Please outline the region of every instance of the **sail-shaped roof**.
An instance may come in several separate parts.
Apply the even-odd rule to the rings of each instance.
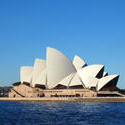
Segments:
[[[57,84],[63,85],[68,87],[68,86],[72,80],[75,74],[76,73],[71,73],[70,75],[66,77]]]
[[[100,79],[98,83],[97,89],[98,91],[102,89],[103,87],[109,83],[112,83],[116,86],[119,76],[120,75],[114,74],[116,75],[112,75],[106,76]]]
[[[25,66],[21,67],[20,72],[20,78],[21,82],[26,82],[31,83],[31,87],[35,87],[36,84],[44,85],[47,87],[45,88],[52,89],[57,88],[57,89],[62,87],[66,88],[66,86],[70,88],[74,88],[83,87],[81,86],[82,84],[84,88],[87,88],[96,87],[98,91],[101,90],[113,88],[112,89],[116,88],[114,86],[116,85],[119,77],[119,75],[110,75],[109,77],[107,72],[104,72],[104,65],[98,65],[100,64],[94,65],[89,65],[88,67],[84,60],[82,60],[79,56],[75,56],[73,62],[70,61],[64,54],[57,50],[53,48],[48,47],[47,49],[46,60],[38,59],[35,60],[34,67],[29,66]]]
[[[22,66],[20,70],[20,79],[21,83],[26,82],[31,83],[32,79],[32,77],[33,67],[29,66]]]
[[[63,79],[69,75],[74,72],[76,72],[76,70],[74,66],[70,60],[63,54],[59,51],[55,49],[48,47],[47,50],[47,85],[49,89],[53,88]]]
[[[82,81],[86,88],[88,88],[90,83],[89,80],[90,82],[91,77],[97,77],[99,74],[100,78],[103,74],[104,65],[98,65],[100,64],[96,65],[93,65],[87,66],[79,70],[78,73]]]
[[[33,71],[32,85],[32,86],[36,86],[34,85],[38,82],[36,81],[40,78],[38,78],[42,72],[46,67],[46,61],[41,59],[36,59],[34,64]]]
[[[95,77],[91,77],[91,75],[88,79],[88,84],[89,84],[88,88],[95,87],[96,88],[98,84],[99,80],[99,79]]]
[[[103,77],[108,76],[108,72],[103,72]]]
[[[35,84],[45,85],[46,87],[47,79],[46,67],[38,76],[36,80],[35,79]]]
[[[69,85],[70,86],[77,86],[81,85],[84,86],[81,79],[80,78],[77,72],[72,79]]]
[[[74,57],[73,64],[75,67],[77,71],[83,67],[87,65],[86,64],[85,61],[78,56],[77,55]]]

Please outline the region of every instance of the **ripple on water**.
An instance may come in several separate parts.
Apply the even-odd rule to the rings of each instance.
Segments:
[[[0,125],[119,125],[125,125],[125,103],[101,103],[73,102],[7,102],[1,101],[0,104]]]

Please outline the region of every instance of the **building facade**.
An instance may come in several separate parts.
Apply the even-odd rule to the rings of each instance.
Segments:
[[[57,50],[53,48],[48,47],[47,49],[46,56],[46,60],[40,59],[36,59],[34,63],[34,66],[22,66],[20,70],[20,80],[19,84],[14,84],[14,86],[11,90],[9,94],[9,97],[57,97],[79,97],[91,97],[96,96],[97,91],[115,91],[119,89],[116,87],[119,76],[120,75],[108,75],[108,73],[104,71],[104,65],[97,64],[91,65],[87,65],[85,61],[78,56],[74,56],[74,60],[70,61],[64,54]]]

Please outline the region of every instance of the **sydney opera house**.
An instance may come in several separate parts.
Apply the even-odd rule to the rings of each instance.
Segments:
[[[13,87],[9,93],[9,97],[96,97],[100,92],[102,96],[102,93],[116,91],[119,89],[116,87],[119,76],[119,75],[115,74],[113,75],[109,75],[107,74],[109,73],[104,71],[104,65],[97,64],[95,65],[87,65],[85,61],[78,56],[74,56],[74,57],[73,61],[70,61],[64,54],[57,50],[53,48],[47,47],[46,54],[46,60],[40,59],[36,59],[34,63],[34,66],[22,66],[20,69],[20,82],[15,83],[14,82]]]

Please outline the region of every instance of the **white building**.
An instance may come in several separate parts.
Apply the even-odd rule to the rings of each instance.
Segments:
[[[106,89],[111,89],[116,87],[119,76],[120,75],[108,75],[108,73],[106,72],[104,72],[104,65],[97,64],[95,65],[91,65],[87,66],[86,62],[79,57],[80,56],[75,56],[73,62],[68,59],[68,57],[67,57],[59,51],[55,49],[48,47],[47,50],[46,56],[46,60],[38,59],[36,59],[33,67],[27,66],[25,66],[21,67],[20,76],[21,83],[26,82],[30,83],[30,84],[32,87],[36,87],[36,85],[40,85],[45,87],[47,89],[51,89],[58,88],[56,89],[65,88],[63,89],[70,88],[83,88],[94,89],[98,91]]]

